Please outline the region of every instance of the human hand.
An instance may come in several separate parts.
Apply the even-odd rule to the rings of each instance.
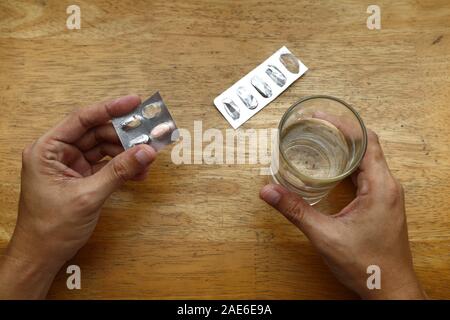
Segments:
[[[141,102],[137,96],[127,96],[114,100],[100,103],[75,111],[34,143],[24,149],[22,161],[21,188],[18,217],[15,230],[5,255],[1,270],[7,273],[15,268],[22,269],[22,273],[34,274],[34,281],[41,276],[45,278],[37,284],[38,292],[11,293],[14,297],[43,297],[56,273],[66,261],[73,257],[76,253],[89,239],[98,221],[101,207],[110,194],[128,180],[145,178],[149,166],[156,156],[154,149],[147,145],[140,145],[124,151],[110,121],[112,117],[118,117],[131,111]],[[6,289],[8,280],[3,277],[0,281],[0,289]],[[105,156],[113,157],[111,161],[103,160]],[[9,269],[6,265],[14,266]]]
[[[405,212],[403,188],[390,172],[376,134],[369,130],[367,150],[358,170],[351,177],[357,188],[356,198],[337,214],[328,216],[316,210],[300,197],[279,185],[267,185],[260,190],[260,197],[279,211],[305,234],[317,249],[337,279],[364,299],[421,299],[426,298],[413,269],[412,257],[409,244]],[[366,270],[369,265],[378,265],[381,270],[381,289],[369,290],[366,284],[368,276]]]

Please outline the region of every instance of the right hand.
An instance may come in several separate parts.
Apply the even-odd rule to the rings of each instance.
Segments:
[[[75,111],[24,150],[23,155],[19,211],[15,230],[5,254],[0,263],[0,298],[44,298],[56,273],[67,260],[71,259],[88,240],[95,228],[100,215],[100,209],[107,198],[128,180],[137,180],[145,178],[150,165],[156,157],[156,152],[150,145],[139,145],[124,151],[110,120],[128,113],[138,106],[141,102],[139,97],[131,95],[100,103]],[[112,157],[110,161],[102,160],[106,156]]]
[[[357,197],[336,215],[326,215],[316,210],[297,195],[278,185],[267,185],[261,189],[260,197],[279,211],[305,234],[317,249],[338,280],[364,298],[395,299],[421,299],[426,298],[414,271],[408,236],[404,202],[403,188],[390,172],[376,134],[369,130],[367,150],[358,170],[351,178],[357,187]],[[378,265],[381,270],[381,289],[368,289],[366,282],[369,276],[366,272],[369,265]]]

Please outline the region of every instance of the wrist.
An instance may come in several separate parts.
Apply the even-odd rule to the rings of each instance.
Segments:
[[[44,299],[59,269],[56,266],[43,263],[39,261],[27,260],[14,255],[10,255],[10,249],[8,248],[4,254],[0,258],[0,299]]]
[[[16,226],[16,228],[7,248],[0,257],[0,299],[44,299],[57,273],[65,261],[61,261],[42,251],[36,245],[39,241],[30,237]]]
[[[18,224],[17,224],[11,239],[5,253],[7,256],[16,261],[20,261],[21,264],[33,265],[37,269],[46,270],[47,272],[56,274],[66,261],[60,258],[56,251],[46,244],[50,241],[41,240],[39,236],[33,235],[33,232],[28,232]],[[51,240],[50,243],[54,243]]]
[[[421,286],[419,281],[413,270],[409,272],[402,274],[401,278],[397,277],[393,278],[389,277],[382,281],[381,289],[374,289],[370,290],[366,288],[360,295],[362,299],[375,300],[419,300],[428,299],[424,291]]]

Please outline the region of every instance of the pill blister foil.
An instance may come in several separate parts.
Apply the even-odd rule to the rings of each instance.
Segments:
[[[159,92],[157,92],[142,103],[129,114],[119,117],[113,119],[112,122],[122,144],[125,149],[130,148],[137,144],[147,143],[153,147],[157,152],[178,139],[178,130],[172,117]]]
[[[275,99],[295,81],[305,73],[308,69],[294,54],[285,47],[282,47],[262,63],[214,99],[214,103],[216,107],[235,130]]]

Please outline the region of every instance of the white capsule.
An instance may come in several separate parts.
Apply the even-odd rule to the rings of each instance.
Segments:
[[[233,120],[235,120],[239,118],[240,116],[240,110],[238,106],[234,103],[234,101],[228,98],[224,98],[222,102],[224,105],[226,111]]]
[[[251,80],[251,83],[255,88],[263,97],[268,98],[272,96],[272,91],[269,85],[259,77],[255,75]]]
[[[133,139],[129,142],[129,146],[132,147],[136,145],[142,144],[146,144],[150,141],[150,137],[148,135],[144,134],[141,135]]]
[[[287,79],[286,78],[286,77],[276,66],[272,65],[268,65],[268,68],[266,69],[266,73],[277,85],[281,87],[285,85]]]
[[[280,58],[279,58],[281,62],[286,68],[288,71],[294,74],[296,74],[299,72],[300,68],[298,59],[292,54],[290,53],[283,53],[285,54],[281,54]]]
[[[242,86],[240,86],[236,91],[237,94],[241,100],[248,109],[254,109],[258,106],[258,102],[256,99],[246,87]]]
[[[126,131],[136,128],[141,125],[143,119],[141,116],[137,115],[133,115],[125,119],[121,124],[121,128]]]

